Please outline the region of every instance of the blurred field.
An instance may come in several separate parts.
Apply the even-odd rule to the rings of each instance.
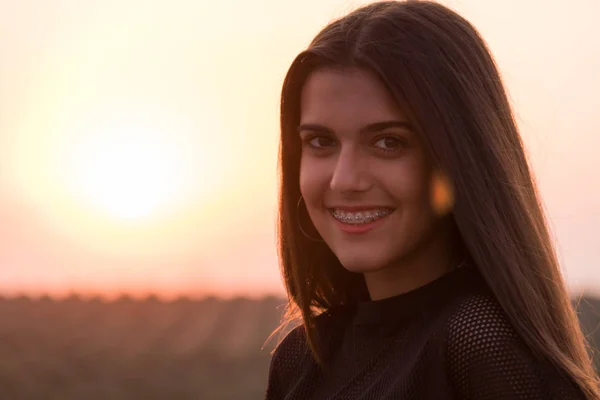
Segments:
[[[264,399],[270,353],[276,342],[271,340],[265,347],[265,341],[278,324],[285,300],[271,297],[258,300],[244,299],[222,300],[215,298],[196,300],[181,299],[170,302],[162,302],[155,298],[136,300],[126,298],[105,302],[99,299],[85,300],[75,297],[57,301],[48,298],[36,299],[22,298],[0,299],[0,398],[5,399],[216,399]],[[581,324],[587,332],[593,332],[599,323],[600,299],[586,298],[579,305]],[[595,332],[594,344],[600,344],[600,332]]]

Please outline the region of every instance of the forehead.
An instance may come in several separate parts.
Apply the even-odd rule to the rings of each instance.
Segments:
[[[330,68],[321,68],[311,73],[304,84],[301,95],[301,123],[319,123],[335,130],[346,130],[359,129],[363,126],[377,122],[392,120],[407,120],[405,116],[388,90],[375,74],[365,69],[353,68],[336,69]]]

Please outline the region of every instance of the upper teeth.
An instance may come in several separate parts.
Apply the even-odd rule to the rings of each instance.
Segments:
[[[342,222],[350,224],[359,224],[371,222],[375,220],[379,219],[390,214],[393,211],[390,209],[381,209],[365,210],[358,212],[348,212],[341,209],[333,209],[332,214],[334,217]]]

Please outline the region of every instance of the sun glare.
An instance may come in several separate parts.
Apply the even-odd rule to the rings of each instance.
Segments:
[[[119,122],[99,127],[83,136],[71,153],[75,159],[71,164],[75,189],[86,198],[86,202],[117,217],[130,219],[144,217],[154,212],[159,207],[173,200],[180,194],[185,184],[186,167],[184,157],[180,156],[186,150],[178,145],[167,127],[148,123],[144,124],[139,121],[119,121]]]
[[[171,184],[176,174],[176,170],[174,160],[170,160],[162,154],[158,143],[150,143],[142,138],[124,136],[112,143],[104,143],[99,147],[90,152],[89,158],[82,163],[81,176],[81,185],[91,201],[119,217],[130,218],[140,217],[151,213],[158,205],[166,200],[172,190]]]

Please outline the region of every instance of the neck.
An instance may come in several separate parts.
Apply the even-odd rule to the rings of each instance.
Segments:
[[[439,278],[459,266],[461,259],[455,254],[451,241],[450,229],[439,229],[431,238],[400,259],[380,270],[364,274],[365,281],[371,300],[379,300],[406,293],[425,285]]]

